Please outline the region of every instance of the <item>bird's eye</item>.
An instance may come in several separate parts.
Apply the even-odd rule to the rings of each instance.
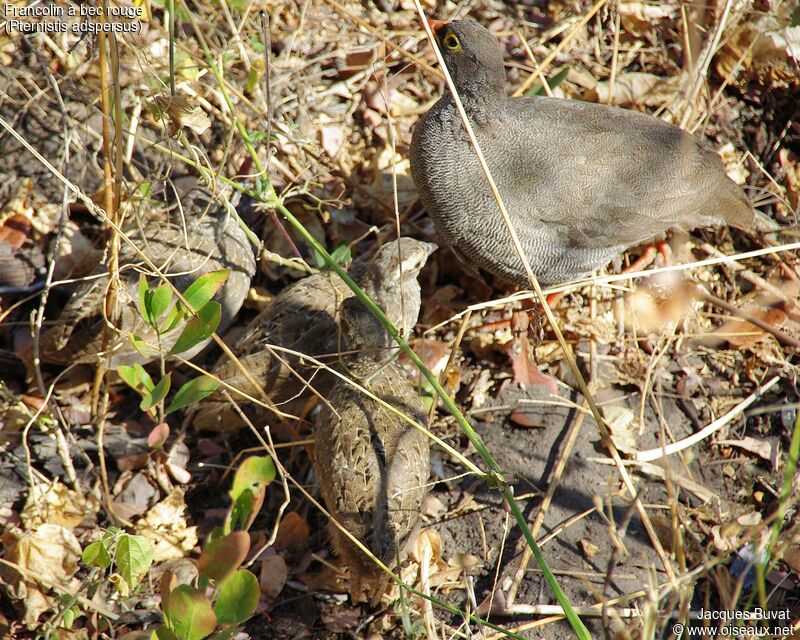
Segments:
[[[443,43],[449,50],[453,51],[457,51],[461,48],[460,42],[457,36],[454,33],[450,32],[444,37]]]

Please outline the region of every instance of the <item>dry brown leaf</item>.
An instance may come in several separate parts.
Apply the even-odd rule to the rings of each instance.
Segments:
[[[770,336],[771,334],[747,321],[739,318],[728,320],[711,334],[725,338],[733,348],[742,348],[751,346]],[[784,325],[787,319],[786,313],[779,308],[775,307],[766,310],[749,307],[745,310],[769,325],[779,329]]]
[[[409,554],[412,559],[419,563],[426,557],[431,558],[434,563],[438,564],[442,562],[441,551],[441,539],[438,532],[432,529],[423,529],[419,534],[410,549]]]
[[[460,553],[456,552],[451,558],[448,563],[451,566],[467,572],[473,570],[482,565],[481,559],[474,555],[466,553]]]
[[[677,84],[674,78],[667,78],[644,72],[630,72],[621,74],[614,80],[613,85],[606,81],[599,82],[588,93],[587,99],[593,99],[598,102],[620,106],[647,106],[656,107],[667,103],[674,98],[677,90]]]
[[[54,278],[61,279],[83,277],[92,271],[99,263],[102,257],[102,251],[96,249],[94,245],[80,230],[76,223],[70,220],[65,224],[61,241],[58,247],[58,254],[54,271]]]
[[[319,130],[320,144],[323,149],[328,155],[330,159],[335,159],[346,140],[346,130],[341,125],[333,124],[326,124],[321,126]]]
[[[656,31],[658,22],[662,20],[672,20],[677,16],[678,7],[672,3],[656,3],[635,1],[621,2],[617,5],[616,10],[620,17],[621,24],[625,33],[631,36],[639,37],[644,33]]]
[[[555,380],[541,372],[538,364],[531,358],[527,333],[523,333],[517,340],[505,344],[506,351],[511,362],[514,382],[527,386],[540,385],[552,393],[557,394],[558,388]]]
[[[748,436],[740,439],[720,440],[715,443],[723,446],[733,446],[744,450],[754,454],[771,463],[774,462],[774,457],[773,444],[767,440],[759,439]]]
[[[528,428],[542,428],[545,426],[539,419],[527,414],[524,409],[520,407],[516,407],[509,416],[510,421],[517,426]]]
[[[585,558],[590,559],[597,555],[600,551],[600,547],[589,540],[584,538],[579,541],[581,551]]]
[[[288,573],[288,569],[285,560],[278,554],[268,555],[262,559],[259,580],[262,592],[271,598],[277,597],[284,587]]]
[[[83,496],[70,489],[60,481],[56,480],[52,483],[37,483],[33,485],[21,514],[21,520],[26,529],[32,530],[41,525],[48,524],[59,525],[71,530],[79,525],[84,519],[95,516],[99,509],[99,501],[90,494]]]
[[[302,543],[307,540],[310,534],[309,524],[295,511],[285,514],[280,523],[274,544],[275,548],[279,550],[288,548],[289,546]]]
[[[120,517],[130,520],[145,513],[151,504],[155,503],[159,496],[159,489],[156,484],[147,473],[133,473],[129,471],[123,471],[112,490],[114,508]]]
[[[153,543],[154,551],[154,563],[181,558],[195,547],[198,541],[196,526],[188,526],[185,515],[186,507],[183,490],[176,487],[169,496],[151,508],[144,518],[140,519],[136,524],[137,533],[146,537]]]
[[[63,526],[52,524],[43,524],[35,529],[22,533],[17,530],[9,530],[0,539],[3,543],[5,560],[17,565],[22,569],[23,575],[7,566],[0,567],[0,573],[7,586],[7,591],[12,598],[24,601],[25,611],[22,622],[29,627],[35,625],[42,614],[51,611],[57,600],[50,595],[46,587],[51,586],[70,593],[75,592],[79,582],[73,578],[79,567],[81,552],[80,544],[74,534]]]
[[[715,57],[717,69],[721,76],[743,84],[752,77],[762,84],[792,84],[797,86],[799,80],[796,71],[796,61],[800,56],[800,26],[789,27],[791,18],[792,2],[779,7],[772,13],[764,13],[758,19],[742,21],[738,29],[728,37],[726,43]]]
[[[448,361],[450,354],[450,350],[446,344],[440,340],[432,338],[421,338],[412,340],[412,346],[415,352],[422,360],[428,369],[435,375],[440,375],[444,369]],[[410,360],[406,357],[400,360],[402,361]]]
[[[610,430],[612,439],[617,449],[625,453],[632,453],[638,450],[638,446],[639,430],[635,422],[635,413],[626,407],[611,405],[604,409],[605,416]]]
[[[157,118],[166,116],[169,123],[170,131],[174,134],[184,127],[191,129],[198,135],[202,134],[211,126],[211,122],[206,113],[199,107],[192,104],[189,96],[178,94],[173,96],[155,96],[150,104],[151,110]]]

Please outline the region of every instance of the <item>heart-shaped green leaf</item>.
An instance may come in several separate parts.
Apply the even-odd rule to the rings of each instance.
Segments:
[[[236,531],[205,545],[198,561],[197,567],[201,576],[212,580],[223,581],[231,575],[239,568],[246,557],[250,547],[250,535],[243,531]]]
[[[84,563],[91,566],[95,566],[104,569],[109,567],[111,563],[111,558],[105,546],[101,540],[99,540],[90,544],[83,550],[81,558]]]
[[[246,570],[238,570],[221,584],[214,607],[215,613],[220,624],[227,624],[236,625],[244,622],[253,615],[259,602],[260,590],[258,580],[254,574]]]
[[[148,539],[142,536],[123,534],[118,541],[114,558],[119,572],[123,578],[132,589],[137,586],[141,578],[148,572],[153,560],[153,549]]]
[[[217,620],[210,602],[204,593],[188,585],[180,585],[170,593],[169,602],[169,613],[166,619],[167,624],[178,638],[182,640],[202,640],[213,632],[217,625]]]

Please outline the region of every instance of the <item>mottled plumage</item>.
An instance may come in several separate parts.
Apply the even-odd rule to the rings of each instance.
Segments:
[[[222,316],[218,331],[222,331],[229,325],[245,299],[256,266],[253,251],[244,233],[222,203],[217,202],[206,189],[196,187],[181,200],[184,223],[175,209],[169,216],[154,215],[127,227],[126,232],[131,241],[165,274],[180,292],[201,276],[220,269],[231,269],[230,274],[223,288],[214,298],[222,306]],[[96,362],[108,354],[101,352],[104,325],[103,306],[110,280],[106,264],[100,264],[87,280],[78,285],[52,327],[42,334],[40,341],[40,352],[43,363],[64,364]],[[123,241],[119,252],[120,286],[117,293],[119,317],[116,323],[117,331],[112,333],[108,351],[113,353],[110,366],[144,364],[155,358],[143,356],[133,346],[129,336],[134,333],[150,346],[159,344],[155,332],[141,317],[137,304],[140,273],[150,274],[150,270],[130,244]],[[184,325],[180,324],[174,330],[161,336],[160,343],[163,352],[168,351],[177,339]],[[205,345],[207,341],[182,355],[189,358]],[[30,358],[30,346],[20,355],[25,359]],[[158,281],[150,278],[151,285]]]
[[[505,77],[502,50],[490,32],[473,21],[463,20],[436,26],[436,35],[446,64],[531,266],[543,286],[572,280],[602,266],[625,249],[651,240],[677,224],[690,228],[725,223],[749,229],[755,225],[753,208],[741,188],[726,176],[719,156],[703,147],[695,136],[646,114],[603,105],[543,97],[507,97],[504,88]],[[447,242],[464,259],[511,283],[523,285],[528,281],[449,90],[415,125],[410,153],[412,173],[424,205]]]
[[[315,421],[315,462],[321,492],[329,512],[378,558],[391,567],[409,535],[418,523],[430,470],[429,441],[426,435],[373,399],[346,383],[337,381]],[[357,299],[351,298],[342,303],[341,318],[344,346],[351,354],[344,358],[348,375],[376,396],[423,426],[427,424],[425,408],[399,366],[387,360],[387,351],[393,342],[382,326]],[[350,569],[350,592],[354,602],[367,597],[375,605],[388,585],[388,576],[379,568],[332,523],[329,529],[336,552]]]
[[[309,395],[305,381],[309,381],[317,392],[325,397],[335,380],[328,374],[297,356],[272,347],[277,347],[312,356],[332,366],[338,361],[339,348],[338,309],[342,302],[354,294],[334,272],[325,271],[300,280],[283,290],[249,325],[232,350],[255,380],[262,384],[263,393],[284,412],[297,413]],[[436,245],[402,237],[381,247],[371,261],[353,264],[350,275],[362,286],[372,291],[376,302],[393,321],[409,335],[416,323],[420,305],[420,289],[416,278]],[[241,422],[220,393],[206,400],[194,420],[196,428],[221,429],[239,426]],[[213,369],[213,373],[234,387],[257,399],[261,397],[234,363],[223,357]],[[267,413],[255,407],[250,416],[258,421],[267,417]]]

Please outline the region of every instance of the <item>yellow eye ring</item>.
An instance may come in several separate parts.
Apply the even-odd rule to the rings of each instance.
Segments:
[[[452,51],[456,51],[460,49],[461,46],[458,37],[454,33],[450,32],[444,36],[443,42],[446,48]]]

